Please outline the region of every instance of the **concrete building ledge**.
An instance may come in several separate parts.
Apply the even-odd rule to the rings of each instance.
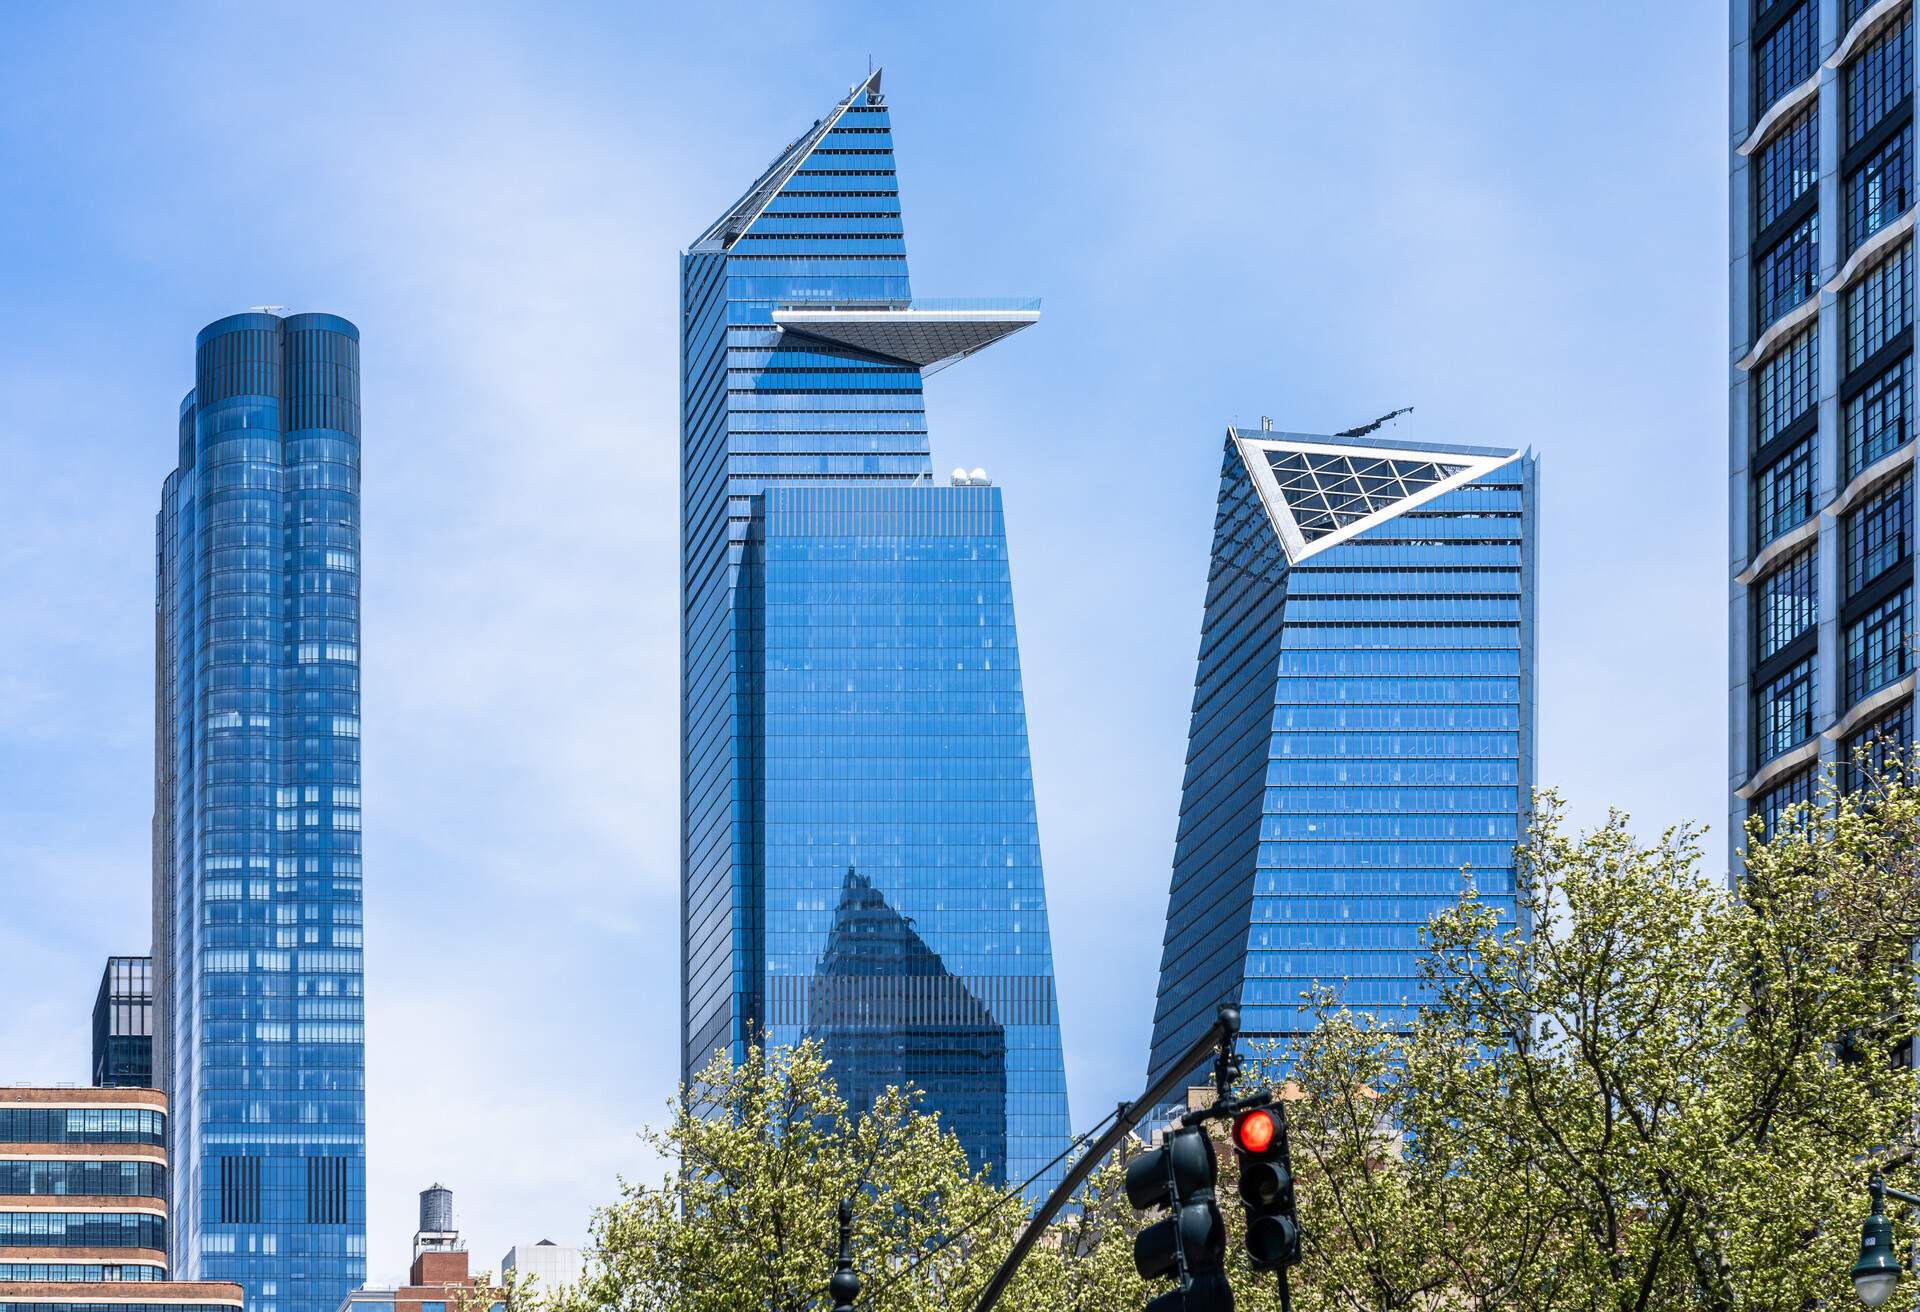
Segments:
[[[166,1149],[156,1145],[124,1144],[103,1145],[82,1143],[52,1144],[9,1144],[0,1147],[0,1160],[38,1160],[141,1161],[167,1165]]]
[[[1736,367],[1743,372],[1750,372],[1753,367],[1766,357],[1782,342],[1817,315],[1821,298],[1817,292],[1769,326],[1746,355],[1737,362]]]
[[[1906,677],[1871,693],[1853,706],[1850,710],[1822,732],[1821,736],[1830,741],[1839,741],[1889,706],[1914,692],[1916,685],[1916,673],[1909,673]]]
[[[97,1282],[0,1282],[0,1307],[13,1303],[150,1304],[229,1305],[237,1309],[243,1305],[244,1296],[240,1286],[232,1282],[176,1281],[101,1281]]]
[[[13,1085],[0,1085],[0,1107],[27,1106],[69,1109],[90,1109],[111,1106],[137,1106],[165,1112],[168,1106],[165,1094],[152,1088],[128,1088],[58,1087]]]
[[[1828,506],[1826,512],[1837,516],[1845,513],[1888,478],[1902,472],[1913,463],[1915,445],[1911,437],[1907,442],[1858,474]]]
[[[1821,514],[1825,513],[1825,507],[1821,507],[1800,524],[1769,542],[1734,579],[1743,586],[1748,586],[1765,572],[1779,559],[1791,553],[1816,536],[1819,531]]]
[[[1752,775],[1745,784],[1735,791],[1742,800],[1749,800],[1777,780],[1818,757],[1822,736],[1818,734],[1768,762]]]
[[[0,1195],[0,1212],[80,1212],[114,1214],[142,1214],[166,1218],[167,1206],[165,1200],[141,1196],[57,1195]]]
[[[1823,287],[1826,292],[1837,294],[1847,288],[1870,267],[1878,263],[1881,257],[1891,247],[1906,237],[1914,226],[1915,210],[1911,207],[1906,213],[1876,234],[1855,251],[1840,271]]]
[[[1911,0],[1879,0],[1856,19],[1833,53],[1825,62],[1824,68],[1838,69],[1849,61],[1857,49],[1877,34],[1879,29],[1897,16],[1909,9]]]
[[[1749,156],[1765,144],[1777,129],[1809,101],[1817,96],[1821,77],[1819,69],[1810,78],[1781,97],[1758,121],[1749,135],[1736,149],[1736,153],[1743,157]]]

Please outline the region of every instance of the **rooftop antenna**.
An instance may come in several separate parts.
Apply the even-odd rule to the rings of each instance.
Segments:
[[[1366,424],[1336,433],[1334,436],[1346,438],[1369,436],[1391,421],[1404,414],[1411,413],[1414,407],[1406,406],[1392,411]]]

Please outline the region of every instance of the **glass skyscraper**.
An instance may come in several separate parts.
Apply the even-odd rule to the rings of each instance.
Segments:
[[[359,340],[355,325],[332,315],[253,312],[217,320],[198,334],[195,385],[180,407],[178,468],[165,479],[157,525],[154,895],[155,1078],[172,1099],[172,1266],[186,1278],[238,1281],[250,1312],[331,1312],[365,1277],[360,725]]]
[[[1864,751],[1870,767],[1914,743],[1914,432],[1908,419],[1913,387],[1914,74],[1912,5],[1888,0],[1732,0],[1731,25],[1730,673],[1730,821],[1737,837],[1752,816],[1770,827],[1788,806],[1814,798],[1822,772],[1840,766],[1843,785],[1857,782],[1850,764]]]
[[[1537,463],[1512,450],[1260,431],[1226,435],[1150,1062],[1155,1078],[1205,1030],[1220,1003],[1238,1002],[1248,1045],[1309,1033],[1315,1020],[1302,995],[1321,986],[1390,1026],[1404,1026],[1424,1000],[1417,974],[1423,924],[1460,896],[1466,882],[1510,920],[1514,914],[1514,846],[1522,835],[1534,779],[1534,566]]]
[[[92,1084],[96,1087],[124,1087],[147,1088],[153,1086],[153,990],[151,957],[110,957],[105,966],[93,1010],[92,1037]]]
[[[844,1094],[858,1106],[886,1086],[913,1083],[995,1178],[1047,1187],[1063,1168],[1042,1172],[1070,1135],[1001,493],[981,475],[935,482],[921,380],[1037,320],[1037,301],[914,299],[909,284],[888,107],[874,72],[799,136],[682,257],[683,841],[683,1073],[690,1077],[718,1051],[818,1038]]]

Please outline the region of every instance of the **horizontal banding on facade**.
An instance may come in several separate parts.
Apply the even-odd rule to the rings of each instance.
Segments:
[[[67,1109],[90,1109],[112,1107],[144,1107],[164,1113],[168,1107],[166,1095],[158,1090],[135,1088],[68,1089],[60,1088],[0,1088],[0,1110],[16,1106]]]
[[[165,1149],[157,1145],[121,1143],[74,1143],[58,1144],[0,1143],[0,1162],[28,1160],[72,1160],[114,1162],[137,1161],[164,1165],[168,1162]]]
[[[111,1282],[0,1282],[0,1306],[12,1303],[70,1302],[92,1304],[216,1304],[240,1307],[244,1301],[239,1285],[223,1282]]]
[[[123,1265],[147,1265],[165,1267],[167,1258],[162,1250],[147,1248],[123,1248],[92,1246],[77,1247],[50,1244],[42,1246],[0,1245],[0,1263],[45,1262],[49,1251],[58,1251],[59,1260],[70,1263],[101,1263]]]

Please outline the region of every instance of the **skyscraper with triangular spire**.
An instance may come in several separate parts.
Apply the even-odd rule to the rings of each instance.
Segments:
[[[844,1092],[856,1102],[910,1081],[996,1178],[1049,1186],[1070,1133],[1001,494],[980,471],[935,481],[922,390],[923,378],[1037,321],[1037,300],[916,300],[909,285],[889,111],[874,71],[799,136],[682,256],[682,1019],[683,1073],[691,1078],[717,1051],[819,1038]]]
[[[1222,1002],[1240,1005],[1245,1043],[1306,1034],[1316,1021],[1302,995],[1321,988],[1392,1026],[1407,1023],[1425,998],[1418,976],[1422,926],[1467,886],[1510,917],[1514,914],[1514,846],[1522,835],[1533,785],[1536,459],[1519,451],[1350,436],[1229,430],[1225,443],[1149,1070],[1156,1077],[1204,1031]]]

